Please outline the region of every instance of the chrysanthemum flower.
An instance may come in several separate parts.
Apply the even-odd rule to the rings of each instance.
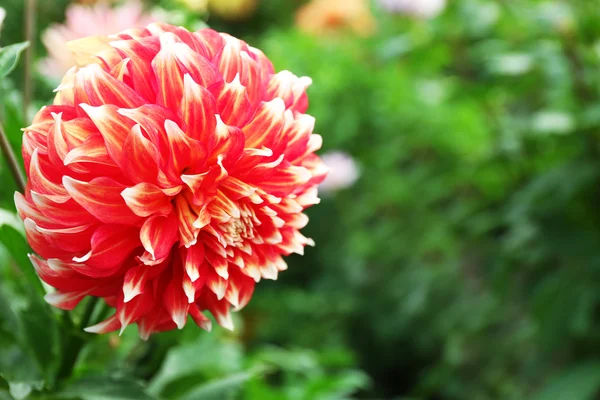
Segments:
[[[318,202],[317,185],[325,178],[326,168],[314,153],[321,145],[321,136],[312,133],[315,119],[306,114],[308,78],[300,78],[287,71],[277,72],[262,52],[233,37],[207,29],[192,33],[178,27],[155,23],[144,29],[131,29],[106,39],[90,38],[73,44],[84,60],[85,49],[95,49],[94,63],[69,70],[58,89],[54,104],[40,110],[23,137],[23,155],[29,180],[24,195],[16,193],[15,200],[20,217],[24,220],[27,237],[36,254],[30,257],[42,280],[57,289],[45,298],[54,306],[70,310],[87,296],[102,297],[117,313],[87,331],[102,333],[120,329],[136,322],[143,339],[153,332],[184,327],[189,314],[198,326],[210,329],[210,321],[202,312],[207,309],[221,326],[232,329],[230,309],[240,309],[247,304],[259,279],[274,279],[287,265],[281,256],[303,252],[304,246],[313,242],[298,231],[309,222],[302,210]]]
[[[104,36],[116,33],[134,27],[143,27],[156,20],[156,16],[145,13],[140,0],[128,0],[120,6],[112,8],[107,0],[103,0],[92,4],[71,4],[66,11],[66,19],[64,24],[54,24],[42,33],[42,40],[48,52],[48,57],[41,62],[40,71],[44,74],[59,79],[77,62],[66,43],[70,41],[90,36]]]

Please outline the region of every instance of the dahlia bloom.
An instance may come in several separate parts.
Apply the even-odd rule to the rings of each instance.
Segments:
[[[111,8],[106,0],[91,5],[73,4],[66,9],[66,19],[64,24],[54,24],[42,33],[42,40],[47,50],[49,56],[41,62],[40,71],[44,74],[59,79],[72,67],[77,64],[74,56],[68,47],[67,42],[85,37],[97,35],[104,36],[116,33],[132,27],[143,27],[157,19],[156,16],[145,14],[140,0],[128,0],[120,6]]]
[[[440,14],[445,8],[446,4],[446,0],[379,0],[379,3],[387,12],[408,15],[418,18],[427,19],[433,18]]]
[[[344,30],[349,30],[359,35],[366,36],[372,34],[375,30],[375,20],[370,10],[369,4],[369,0],[313,0],[299,9],[296,15],[296,24],[301,30],[310,34],[321,35],[328,35],[337,33]]]
[[[353,185],[360,176],[359,169],[352,156],[344,152],[338,151],[334,151],[323,154],[321,158],[324,164],[325,164],[329,171],[326,178],[319,186],[320,190],[325,193],[333,193],[339,190],[347,188]]]
[[[31,126],[24,130],[22,151],[29,180],[24,194],[14,194],[18,212],[24,223],[28,241],[37,254],[30,257],[41,279],[57,290],[45,296],[50,305],[69,310],[87,296],[99,297],[117,310],[113,316],[86,330],[99,333],[122,329],[136,322],[142,339],[154,332],[184,327],[189,314],[198,326],[210,330],[210,321],[202,312],[207,309],[221,326],[232,330],[231,309],[239,310],[247,304],[259,279],[274,279],[287,267],[282,255],[302,254],[304,246],[314,243],[299,232],[309,221],[302,210],[318,202],[317,186],[324,178],[327,170],[314,152],[321,147],[321,136],[312,133],[315,118],[305,114],[308,104],[305,90],[312,80],[284,71],[277,73],[262,52],[233,37],[207,29],[192,33],[179,27],[155,23],[144,29],[130,29],[107,39],[85,38],[72,45],[83,59],[93,59],[97,62],[69,70],[58,89],[54,104],[40,109]],[[95,56],[85,55],[86,49],[94,49]]]

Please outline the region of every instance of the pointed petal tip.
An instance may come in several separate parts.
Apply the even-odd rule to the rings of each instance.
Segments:
[[[187,315],[183,313],[177,313],[172,316],[173,323],[174,321],[180,331],[181,330],[185,327],[187,320]]]

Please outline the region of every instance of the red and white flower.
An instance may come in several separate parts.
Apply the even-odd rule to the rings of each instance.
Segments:
[[[312,133],[315,119],[305,113],[308,105],[306,89],[312,81],[285,71],[277,73],[262,52],[233,37],[207,29],[192,33],[179,27],[155,23],[144,29],[132,29],[107,38],[89,38],[72,44],[80,60],[93,63],[69,70],[58,89],[54,104],[41,109],[23,136],[23,155],[29,180],[25,193],[14,195],[18,211],[24,222],[29,243],[37,254],[30,257],[40,277],[57,291],[47,295],[46,300],[58,308],[71,309],[87,296],[101,297],[116,310],[115,314],[87,331],[101,333],[118,330],[136,322],[143,339],[155,332],[184,327],[189,314],[198,326],[210,330],[210,321],[202,312],[208,310],[221,326],[232,329],[230,309],[242,309],[248,302],[259,279],[276,279],[279,272],[287,268],[282,256],[303,252],[304,246],[314,244],[298,231],[309,222],[302,210],[318,202],[317,186],[326,176],[326,168],[314,152],[321,147],[321,136]]]

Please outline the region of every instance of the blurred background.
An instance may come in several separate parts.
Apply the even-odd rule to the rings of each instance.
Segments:
[[[262,281],[247,308],[236,315],[235,333],[216,327],[210,335],[189,324],[184,330],[157,335],[141,343],[133,326],[122,335],[100,335],[86,350],[74,376],[129,376],[147,385],[150,393],[170,399],[271,399],[582,400],[600,399],[600,4],[595,0],[231,0],[166,0],[114,2],[39,0],[35,27],[33,100],[28,113],[49,102],[68,61],[61,43],[83,35],[113,32],[155,19],[196,29],[207,25],[232,34],[263,50],[277,68],[312,77],[309,113],[317,118],[316,130],[325,140],[321,153],[333,172],[321,189],[322,204],[307,211],[311,221],[303,233],[317,241],[304,257],[288,257],[289,268],[276,282]],[[61,315],[53,312],[21,322],[19,312],[35,315],[36,306],[23,279],[26,249],[12,199],[16,187],[4,162],[0,164],[0,371],[15,398],[26,398],[44,374],[24,342],[45,347],[49,357],[59,351],[62,335]],[[22,109],[23,61],[13,74],[0,82],[3,99],[1,121],[18,152],[22,127],[30,124]],[[6,12],[0,42],[4,46],[24,40],[24,0],[0,0]]]

